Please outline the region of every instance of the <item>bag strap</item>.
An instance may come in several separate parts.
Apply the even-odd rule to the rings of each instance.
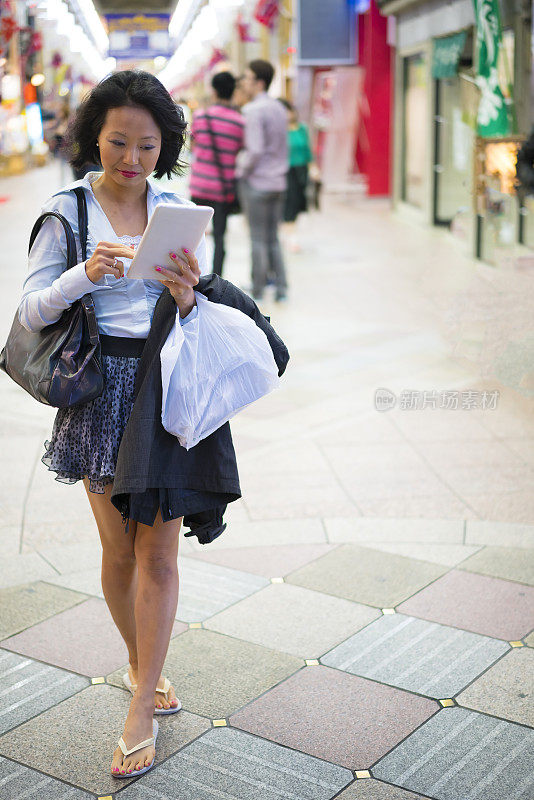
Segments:
[[[87,260],[87,246],[88,224],[88,220],[87,203],[84,189],[81,187],[76,187],[72,190],[75,194],[77,199],[78,215],[78,221],[79,237],[82,254],[82,261]]]
[[[229,183],[225,177],[220,157],[220,152],[215,142],[215,137],[211,125],[209,113],[205,112],[205,117],[215,161],[219,174],[225,198],[229,196],[233,196],[233,192],[228,190]]]
[[[54,211],[44,213],[38,218],[33,227],[30,236],[28,253],[30,253],[35,240],[45,220],[50,217],[54,217],[60,221],[65,231],[67,248],[67,269],[69,269],[77,263],[77,257],[75,237],[70,224],[65,217],[58,212]]]
[[[50,211],[43,214],[37,219],[31,231],[28,252],[30,252],[37,236],[45,220],[50,217],[57,218],[62,225],[66,235],[67,255],[67,264],[66,269],[70,269],[78,263],[76,242],[73,230],[67,219],[57,211]],[[75,194],[77,199],[79,236],[82,254],[82,260],[86,260],[87,254],[87,243],[88,221],[87,205],[84,191],[82,187],[76,187],[72,190]],[[89,336],[91,344],[95,345],[99,342],[98,329],[93,298],[88,292],[80,300],[86,315]]]
[[[77,201],[79,238],[82,255],[82,261],[87,260],[88,214],[86,196],[83,187],[75,187],[72,190],[76,196]],[[88,327],[88,332],[91,343],[95,345],[99,342],[98,327],[93,299],[90,293],[87,293],[79,299],[85,311]]]

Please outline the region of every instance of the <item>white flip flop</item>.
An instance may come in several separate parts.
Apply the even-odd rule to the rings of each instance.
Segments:
[[[132,753],[145,747],[155,745],[158,733],[159,726],[157,721],[153,719],[153,736],[137,744],[133,748],[128,749],[122,737],[119,739],[118,744],[124,756],[130,755]],[[133,768],[131,772],[126,772],[123,774],[120,772],[111,772],[111,776],[118,778],[127,778],[135,776],[139,776],[150,770],[153,765],[155,760],[155,755],[150,764],[139,770]]]
[[[182,707],[180,700],[177,697],[177,706],[166,709],[164,708],[160,709],[154,708],[154,714],[159,715],[169,715],[178,712]],[[126,687],[133,695],[137,688],[137,684],[132,684],[128,671],[123,676],[123,681]],[[171,684],[168,678],[164,678],[164,685],[163,689],[156,689],[156,692],[166,695],[171,687]]]

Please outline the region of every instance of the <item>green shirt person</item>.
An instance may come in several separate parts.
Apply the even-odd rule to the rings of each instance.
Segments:
[[[288,111],[288,145],[289,169],[287,175],[287,186],[284,211],[285,232],[288,239],[289,249],[293,252],[299,252],[301,248],[297,238],[296,221],[299,214],[307,209],[308,166],[313,160],[308,131],[305,125],[299,121],[296,109],[288,100],[280,99]]]

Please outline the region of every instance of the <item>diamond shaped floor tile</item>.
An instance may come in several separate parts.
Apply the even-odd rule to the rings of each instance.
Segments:
[[[27,629],[21,633],[4,640],[1,646],[14,651],[91,677],[106,674],[127,660],[128,655],[126,646],[113,620],[105,602],[96,598],[91,598],[83,602]],[[186,627],[176,623],[173,635]]]
[[[520,639],[534,627],[534,588],[528,587],[515,583],[459,570],[454,570],[445,575],[398,607],[400,612],[510,641]]]
[[[195,558],[204,561],[270,578],[270,577],[283,576],[332,550],[336,546],[331,544],[286,544],[288,545],[242,547],[229,549],[195,553]]]
[[[393,553],[406,557],[433,563],[441,564],[449,567],[454,567],[482,548],[479,546],[468,546],[460,544],[450,544],[406,542],[393,543],[385,542],[375,542],[371,545],[374,549],[386,552]]]
[[[285,798],[315,800],[329,800],[353,779],[352,773],[346,769],[228,727],[222,727],[209,731],[174,755],[158,768],[125,789],[119,796],[125,800],[147,800],[150,796],[162,800],[211,800],[215,798],[231,798],[235,800],[281,800]]]
[[[462,708],[450,708],[441,711],[378,762],[373,768],[373,776],[439,800],[526,800],[534,796],[534,731],[518,725]]]
[[[56,575],[46,578],[46,582],[89,595],[97,596],[102,599],[104,598],[101,583],[101,567],[84,570],[62,575]]]
[[[517,547],[530,547],[534,548],[534,525],[529,525],[510,522],[500,522],[484,520],[467,520],[466,527],[466,544],[474,544]]]
[[[457,701],[462,705],[534,727],[534,650],[525,647],[511,650],[508,654],[458,696]]]
[[[296,673],[230,717],[230,723],[234,726],[287,746],[352,769],[368,769],[370,765],[433,714],[439,706],[433,701],[323,666],[310,666]]]
[[[345,544],[302,568],[292,573],[286,578],[287,582],[355,601],[379,607],[390,607],[396,605],[446,572],[446,567],[375,550],[352,544]]]
[[[374,542],[391,543],[409,543],[461,545],[463,541],[463,524],[462,520],[435,519],[372,517],[355,518],[329,517],[324,520],[329,542],[351,542],[374,547]]]
[[[304,658],[317,658],[333,646],[372,621],[380,614],[377,610],[337,597],[301,587],[285,583],[269,585],[259,592],[215,616],[205,623],[205,627],[235,637]]]
[[[29,719],[85,688],[88,684],[88,679],[4,650],[0,650],[0,683],[2,687],[0,694],[0,734]]]
[[[123,788],[131,779],[115,779],[110,772],[111,760],[119,738],[122,734],[131,696],[111,686],[97,685],[88,688],[0,738],[0,753],[91,792],[101,795],[109,795]],[[209,728],[209,722],[184,710],[168,718],[158,717],[160,728],[156,749],[156,765]],[[45,800],[56,800],[51,794]]]
[[[32,800],[92,800],[93,796],[75,787],[69,786],[48,776],[10,760],[0,757],[0,797],[4,800],[17,800],[28,797]]]
[[[508,650],[509,646],[502,641],[490,638],[399,614],[383,616],[338,646],[320,659],[323,664],[384,683],[436,698],[450,698],[454,696]]]
[[[464,570],[499,578],[526,583],[534,586],[534,548],[524,548],[498,547],[488,546],[464,561],[459,568]]]
[[[0,606],[2,610],[0,617],[0,640],[5,638],[77,604],[87,599],[85,595],[62,588],[43,582],[34,583],[0,590]]]
[[[255,592],[270,582],[263,577],[190,558],[182,558],[179,570],[180,583],[178,605],[176,615],[177,619],[187,622],[202,621]]]
[[[398,787],[372,779],[366,779],[364,780],[357,780],[337,796],[335,800],[429,800],[420,794],[415,794]]]
[[[303,666],[302,660],[289,655],[203,629],[192,629],[171,640],[162,673],[169,677],[184,708],[189,711],[217,719],[224,718]],[[125,670],[123,667],[107,677],[109,682],[122,687],[122,675]]]

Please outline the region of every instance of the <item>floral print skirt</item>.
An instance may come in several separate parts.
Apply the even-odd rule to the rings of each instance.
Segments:
[[[103,494],[105,485],[113,484],[120,443],[133,406],[135,380],[139,362],[139,358],[103,355],[101,361],[104,380],[104,389],[101,396],[83,405],[58,410],[54,423],[50,440],[45,442],[45,450],[42,461],[50,471],[56,472],[56,480],[70,485],[88,477],[90,491]],[[128,510],[122,512],[125,523],[128,518],[153,526],[159,508],[164,522],[191,514],[198,514],[211,509],[219,509],[220,523],[222,526],[222,514],[227,503],[237,499],[239,495],[195,490],[187,487],[170,489],[154,487],[128,497]]]

